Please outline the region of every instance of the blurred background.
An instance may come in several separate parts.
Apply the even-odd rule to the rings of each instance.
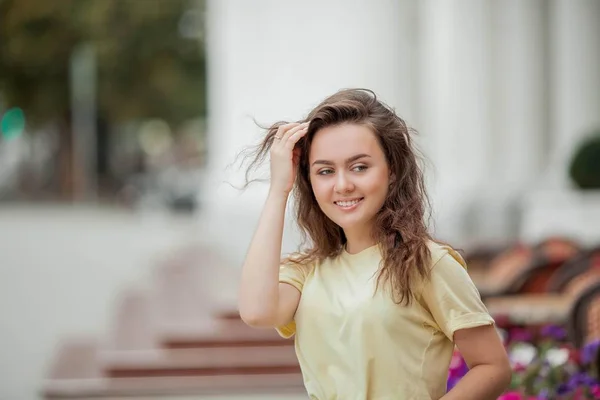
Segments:
[[[237,156],[265,133],[256,125],[303,118],[321,99],[343,87],[370,87],[419,133],[417,142],[427,161],[426,173],[432,204],[434,235],[462,250],[473,266],[470,271],[510,345],[519,349],[513,359],[522,360],[523,347],[544,358],[534,339],[551,323],[564,330],[559,344],[580,350],[600,339],[598,269],[600,233],[600,0],[426,0],[286,1],[264,0],[0,0],[0,399],[161,397],[166,398],[304,398],[292,341],[282,341],[272,332],[246,329],[234,312],[237,275],[269,185],[259,183],[239,192],[245,171]],[[300,236],[290,220],[284,238],[284,251],[295,251]],[[517,377],[511,389],[538,393],[542,383],[525,388],[525,381]],[[573,379],[564,375],[543,387],[552,391]],[[529,339],[515,343],[514,329],[527,329]],[[591,362],[573,368],[598,377]]]

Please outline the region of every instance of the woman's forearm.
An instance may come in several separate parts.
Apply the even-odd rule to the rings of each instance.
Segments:
[[[441,400],[496,400],[506,389],[510,383],[511,377],[511,371],[503,366],[488,364],[482,364],[473,367],[448,393],[441,398]]]
[[[240,315],[248,323],[259,325],[266,323],[277,315],[278,305],[278,277],[281,258],[281,244],[283,232],[287,196],[279,193],[269,193],[255,233],[252,240],[242,268],[242,272],[239,303]]]

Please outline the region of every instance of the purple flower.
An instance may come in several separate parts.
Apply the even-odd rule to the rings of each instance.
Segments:
[[[527,330],[522,328],[514,328],[510,330],[510,337],[511,341],[515,342],[528,342],[532,340],[533,336],[530,331]]]
[[[600,346],[600,340],[596,340],[589,343],[588,343],[582,348],[581,353],[581,360],[584,365],[588,365],[589,364],[593,361],[597,354],[599,350]]]
[[[449,391],[459,382],[462,377],[452,376],[450,376],[447,381],[447,391]]]
[[[541,389],[537,397],[538,400],[546,400],[550,398],[550,393],[548,389],[546,388],[542,388],[544,389]]]
[[[564,328],[556,325],[545,325],[541,330],[541,334],[545,337],[551,338],[560,341],[564,340],[567,336],[566,331]]]
[[[595,379],[584,372],[580,372],[582,373],[577,373],[571,376],[568,382],[568,385],[573,388],[581,386],[590,386],[595,383]]]
[[[563,395],[571,392],[575,389],[574,388],[571,384],[563,383],[557,387],[556,392],[559,395]]]

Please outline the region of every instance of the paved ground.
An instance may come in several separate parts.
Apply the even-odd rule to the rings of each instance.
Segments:
[[[56,345],[61,338],[82,335],[100,337],[107,334],[110,326],[113,303],[117,294],[126,286],[146,284],[146,279],[158,256],[191,241],[195,241],[207,233],[200,228],[199,221],[192,218],[175,218],[157,214],[134,214],[113,210],[67,206],[13,206],[1,205],[0,213],[0,400],[35,400],[40,381],[44,375]],[[229,397],[237,400],[245,397]],[[225,397],[212,397],[221,400]],[[288,398],[275,396],[282,400]]]

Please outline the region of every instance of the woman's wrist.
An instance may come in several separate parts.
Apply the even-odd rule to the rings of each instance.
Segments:
[[[267,201],[282,202],[286,204],[289,197],[290,192],[285,190],[272,187],[269,190],[268,194]]]

